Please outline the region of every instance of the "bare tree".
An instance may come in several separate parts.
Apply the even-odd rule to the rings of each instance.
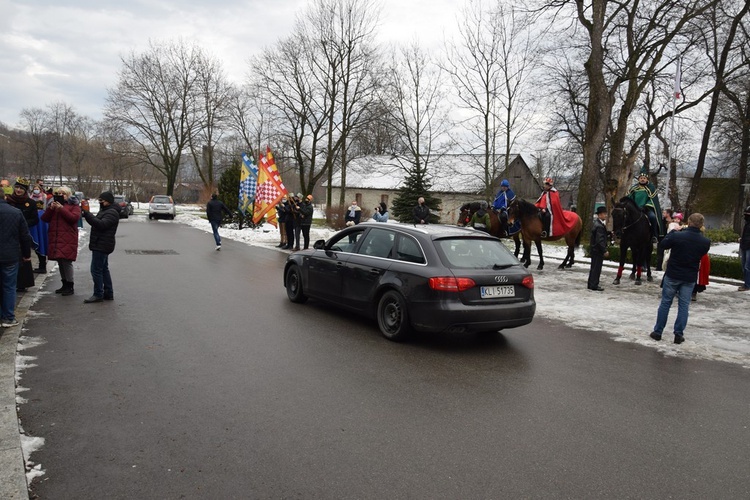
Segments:
[[[531,24],[519,10],[499,0],[487,7],[481,0],[469,0],[463,10],[459,25],[459,42],[448,42],[447,47],[447,61],[445,68],[452,78],[462,108],[469,112],[469,117],[463,122],[464,128],[470,139],[472,157],[475,150],[480,153],[482,160],[479,166],[487,198],[492,197],[493,183],[501,172],[508,168],[512,151],[516,146],[519,139],[530,131],[534,123],[534,107],[537,100],[532,99],[530,77],[537,64],[537,40],[542,38],[530,30]]]
[[[329,175],[336,164],[345,169],[348,151],[348,140],[371,114],[366,112],[375,98],[374,66],[376,51],[374,44],[374,28],[377,24],[377,15],[371,3],[351,0],[316,0],[298,20],[294,33],[263,53],[252,65],[254,78],[253,87],[262,89],[270,106],[281,116],[276,130],[271,131],[288,145],[299,172],[299,183],[305,193],[311,192],[321,179]]]
[[[610,150],[604,161],[605,190],[611,198],[623,193],[629,185],[630,171],[636,158],[631,154],[626,154],[625,145],[630,133],[631,117],[640,104],[641,95],[653,79],[671,65],[672,59],[664,56],[667,49],[678,43],[684,47],[692,43],[689,25],[719,0],[695,0],[684,2],[658,0],[633,2],[618,2],[607,0],[542,0],[543,5],[563,18],[568,7],[573,7],[579,26],[583,28],[585,51],[584,67],[588,83],[588,103],[583,145],[583,164],[578,196],[578,210],[585,224],[590,225],[600,172],[601,155],[607,142]],[[581,46],[581,39],[573,37],[573,42]]]
[[[451,126],[446,106],[444,74],[442,69],[419,44],[418,40],[414,40],[400,49],[398,55],[394,56],[394,63],[389,73],[388,86],[383,107],[391,117],[390,124],[395,129],[397,142],[395,148],[405,160],[404,169],[407,175],[421,180],[427,176],[430,163],[447,152],[451,145],[449,133]]]
[[[219,62],[199,52],[194,69],[195,73],[195,92],[193,102],[193,108],[189,115],[190,124],[187,129],[191,131],[188,143],[195,167],[206,191],[213,192],[215,183],[215,160],[214,156],[215,148],[224,133],[229,127],[230,106],[234,93]]]
[[[727,98],[731,95],[726,90],[726,80],[739,70],[744,70],[747,66],[747,59],[733,56],[741,53],[735,43],[737,33],[750,11],[750,1],[740,1],[726,0],[710,7],[706,12],[708,29],[701,30],[705,37],[704,43],[708,57],[711,61],[715,72],[715,83],[712,90],[710,106],[705,126],[695,174],[685,205],[685,210],[690,211],[694,204],[700,179],[702,175],[709,146],[711,134],[722,91]],[[740,43],[746,43],[745,38],[740,36]]]
[[[191,114],[195,112],[198,89],[199,71],[206,59],[199,46],[181,41],[160,43],[150,42],[147,50],[141,54],[132,53],[121,59],[123,66],[119,73],[116,87],[108,91],[105,108],[105,117],[120,125],[129,136],[135,148],[132,152],[143,162],[151,165],[165,177],[167,194],[172,195],[189,139],[198,132],[190,127],[196,127],[201,123],[193,121]]]
[[[20,153],[22,162],[33,177],[43,177],[47,172],[46,163],[51,146],[54,141],[54,136],[49,132],[48,114],[43,108],[25,108],[20,112],[21,124],[26,133],[19,136],[19,140],[21,144],[21,149]]]

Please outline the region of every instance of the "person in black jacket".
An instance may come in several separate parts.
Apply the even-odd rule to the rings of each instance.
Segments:
[[[743,227],[742,234],[740,240],[740,255],[743,272],[744,281],[743,285],[738,288],[738,291],[742,291],[742,292],[750,290],[750,205],[744,209],[744,219],[745,223]]]
[[[231,217],[232,215],[230,211],[222,201],[218,200],[218,196],[216,194],[212,194],[211,199],[207,204],[206,210],[207,218],[211,225],[216,246],[215,248],[217,251],[221,249],[221,239],[218,230],[222,221],[223,213]]]
[[[596,209],[596,218],[593,223],[590,242],[591,248],[591,261],[590,270],[588,278],[588,290],[603,291],[603,288],[599,286],[600,277],[604,258],[608,257],[607,242],[607,230],[605,224],[607,216],[607,211],[605,206],[601,206]]]
[[[299,209],[299,226],[304,241],[304,245],[303,249],[309,249],[310,230],[314,212],[314,208],[312,204],[313,196],[308,194]],[[299,250],[299,234],[297,234],[297,245],[294,250]]]
[[[415,224],[429,224],[430,209],[425,205],[425,201],[423,197],[419,197],[417,201],[417,205],[413,209],[413,218]]]
[[[678,300],[678,311],[674,326],[674,344],[681,344],[684,340],[684,330],[687,324],[689,310],[693,289],[697,279],[701,258],[710,250],[710,240],[701,234],[700,228],[704,225],[704,217],[699,212],[689,215],[687,227],[679,231],[672,231],[658,244],[671,251],[662,283],[662,298],[658,309],[656,324],[649,336],[655,340],[661,340],[663,330],[666,324],[673,299],[677,296]]]
[[[91,227],[89,248],[92,253],[90,268],[94,286],[94,290],[92,296],[84,300],[84,303],[95,303],[114,299],[113,286],[110,271],[108,265],[108,256],[114,251],[116,242],[115,237],[120,219],[119,209],[114,202],[114,195],[108,191],[100,194],[99,198],[100,210],[96,216],[87,210],[82,211],[86,221]]]
[[[24,262],[30,262],[32,240],[28,228],[21,211],[11,206],[0,195],[0,295],[2,299],[0,303],[0,323],[3,328],[13,327],[19,324],[15,316],[17,274],[19,267],[19,255]]]

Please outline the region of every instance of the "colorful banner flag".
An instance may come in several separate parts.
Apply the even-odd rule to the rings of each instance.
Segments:
[[[248,209],[255,199],[258,173],[258,167],[246,153],[242,153],[242,161],[240,179],[240,184],[238,198],[238,208],[243,214],[247,214]]]
[[[677,57],[677,63],[675,76],[674,89],[674,98],[678,100],[681,98],[681,57]]]
[[[267,222],[277,227],[276,213],[275,206],[282,201],[283,198],[288,192],[283,183],[274,161],[273,154],[268,146],[266,155],[260,159],[258,170],[258,178],[253,217],[253,221],[256,225],[267,214]]]

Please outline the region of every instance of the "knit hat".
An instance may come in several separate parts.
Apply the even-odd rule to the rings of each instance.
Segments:
[[[596,210],[596,214],[598,215],[602,213],[607,213],[607,209],[606,206],[598,206]]]
[[[682,221],[684,217],[683,214],[678,212],[679,213],[674,213],[673,217],[671,218],[676,219],[680,219],[678,220]]]
[[[101,193],[98,198],[100,200],[105,201],[111,204],[114,204],[114,196],[112,192],[108,191]]]

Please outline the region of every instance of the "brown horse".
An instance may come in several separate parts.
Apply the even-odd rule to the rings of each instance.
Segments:
[[[508,235],[502,235],[502,224],[495,210],[487,209],[490,216],[490,223],[489,234],[499,238],[512,238],[515,244],[515,249],[514,254],[517,258],[520,252],[521,243],[518,231]],[[470,221],[472,216],[479,208],[479,202],[473,202],[461,205],[457,225],[466,226]]]
[[[541,241],[554,241],[564,238],[568,248],[568,253],[558,268],[562,269],[571,267],[574,263],[575,247],[579,246],[583,227],[580,217],[576,214],[576,222],[571,230],[561,235],[544,238],[540,237],[543,230],[542,222],[539,216],[539,209],[534,204],[517,197],[510,205],[508,209],[509,218],[520,221],[523,240],[524,251],[521,261],[527,268],[531,262],[530,255],[531,241],[535,243],[540,260],[537,269],[542,270],[544,266],[542,247]]]

